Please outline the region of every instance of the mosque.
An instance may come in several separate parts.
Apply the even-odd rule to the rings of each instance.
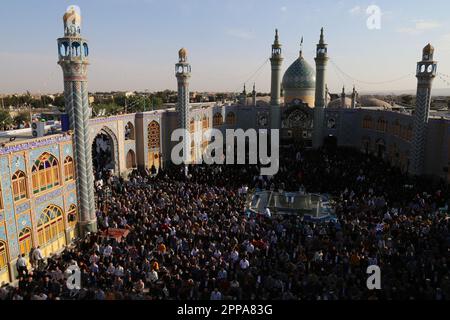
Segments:
[[[417,64],[417,102],[413,112],[400,111],[390,104],[376,99],[359,99],[355,88],[349,98],[344,92],[336,99],[331,100],[326,84],[326,74],[329,57],[323,29],[321,31],[315,58],[315,69],[307,62],[301,51],[282,77],[283,53],[277,30],[271,52],[271,102],[257,100],[255,87],[249,100],[245,90],[236,103],[189,103],[189,82],[192,72],[186,49],[181,49],[175,68],[178,90],[178,102],[175,108],[92,119],[88,96],[87,78],[89,62],[89,43],[81,36],[81,16],[76,7],[70,7],[64,15],[64,36],[58,40],[58,63],[63,70],[66,111],[70,122],[69,130],[36,138],[30,135],[13,141],[8,140],[0,141],[0,283],[14,280],[17,275],[15,264],[19,254],[28,255],[30,248],[40,246],[45,256],[57,252],[74,239],[77,235],[96,230],[96,211],[93,170],[102,168],[98,161],[100,152],[116,175],[126,176],[132,169],[159,168],[170,165],[170,152],[175,143],[169,137],[175,128],[186,128],[192,134],[214,128],[223,130],[235,128],[248,129],[280,129],[281,143],[296,143],[308,148],[319,148],[325,145],[352,147],[377,156],[411,174],[435,176],[450,181],[450,114],[430,113],[430,106],[432,83],[437,73],[437,64],[434,60],[434,48],[428,44],[423,50],[421,59]],[[191,154],[194,159],[200,152],[192,143]],[[203,150],[208,145],[205,140],[199,147]]]

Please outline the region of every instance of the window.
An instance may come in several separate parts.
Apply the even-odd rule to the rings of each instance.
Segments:
[[[125,127],[125,140],[135,140],[135,130],[133,124],[130,122],[129,121]]]
[[[56,239],[60,237],[64,232],[64,228],[63,215],[62,210],[58,207],[53,205],[49,205],[42,213],[38,222],[37,230],[39,245],[43,246]]]
[[[384,121],[384,118],[379,118],[377,124],[377,130],[379,131],[386,132],[387,123],[385,119]]]
[[[209,120],[205,115],[202,119],[202,128],[204,129],[208,129],[209,125]]]
[[[156,121],[152,121],[148,126],[148,148],[151,149],[156,149],[160,148],[160,126]]]
[[[363,123],[363,128],[366,129],[372,129],[372,118],[370,116],[366,116],[365,118],[364,116]]]
[[[77,224],[78,220],[77,208],[76,205],[72,204],[71,206],[70,204],[69,210],[67,216],[69,226],[72,228]]]
[[[409,141],[411,141],[413,136],[413,129],[412,125],[408,125],[406,135],[406,139]]]
[[[193,141],[191,141],[191,160],[194,161],[195,159],[195,142]]]
[[[235,125],[236,123],[236,117],[234,113],[233,112],[229,112],[226,116],[226,124],[229,125]]]
[[[7,268],[8,264],[7,251],[6,244],[4,241],[0,241],[0,271],[6,268]]]
[[[190,124],[189,129],[190,133],[194,133],[195,131],[195,120],[193,118],[190,120]]]
[[[136,159],[135,154],[133,150],[129,150],[126,157],[126,167],[127,169],[131,169],[136,168]]]
[[[27,198],[27,181],[25,173],[22,171],[16,171],[12,177],[12,181],[13,193],[14,201],[18,201],[22,199]]]
[[[216,113],[215,115],[214,113],[213,120],[213,126],[221,126],[223,123],[223,117],[221,113]]]
[[[73,159],[69,156],[67,156],[64,161],[64,173],[65,181],[69,181],[74,179],[74,166]]]
[[[394,123],[393,134],[397,136],[400,136],[401,134],[401,126],[399,121],[397,119]]]
[[[60,185],[59,176],[59,164],[57,159],[52,155],[48,153],[43,153],[36,161],[32,168],[32,179],[33,193],[35,194],[52,188]]]
[[[23,228],[19,234],[19,242],[20,254],[23,254],[28,255],[30,251],[32,244],[31,232],[30,228]]]

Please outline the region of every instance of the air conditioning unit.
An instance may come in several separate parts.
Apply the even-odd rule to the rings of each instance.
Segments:
[[[45,134],[45,122],[33,122],[31,128],[32,126],[32,134],[33,138],[43,137]]]

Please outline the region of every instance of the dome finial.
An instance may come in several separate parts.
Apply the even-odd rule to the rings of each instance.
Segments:
[[[277,46],[279,45],[279,40],[278,29],[276,28],[275,30],[275,34],[274,45]]]
[[[74,5],[70,5],[67,9],[63,17],[63,19],[65,31],[66,36],[75,36],[80,34],[81,32],[81,22],[82,20],[81,15],[81,11],[79,7]]]
[[[303,42],[304,40],[302,35],[300,46],[300,53],[299,54],[300,58],[302,58],[303,46]]]
[[[187,60],[187,49],[185,48],[181,48],[178,53],[179,55],[179,62],[186,62]]]
[[[319,43],[322,44],[324,44],[324,29],[322,26],[321,30],[320,39]]]

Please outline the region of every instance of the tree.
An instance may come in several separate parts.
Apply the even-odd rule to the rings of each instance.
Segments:
[[[402,95],[401,98],[401,102],[404,104],[408,105],[412,105],[413,97],[412,95]]]
[[[119,114],[122,110],[123,112],[123,107],[119,106],[115,104],[110,103],[108,104],[97,104],[92,106],[93,108],[93,116],[98,116],[104,109],[104,115],[102,112],[102,116],[107,116]]]
[[[7,130],[7,127],[11,125],[13,122],[13,121],[8,111],[2,110],[0,110],[0,122],[1,130]]]
[[[14,119],[14,124],[17,126],[21,126],[19,125],[23,124],[27,122],[30,122],[30,114],[27,112],[21,112],[15,116]]]

